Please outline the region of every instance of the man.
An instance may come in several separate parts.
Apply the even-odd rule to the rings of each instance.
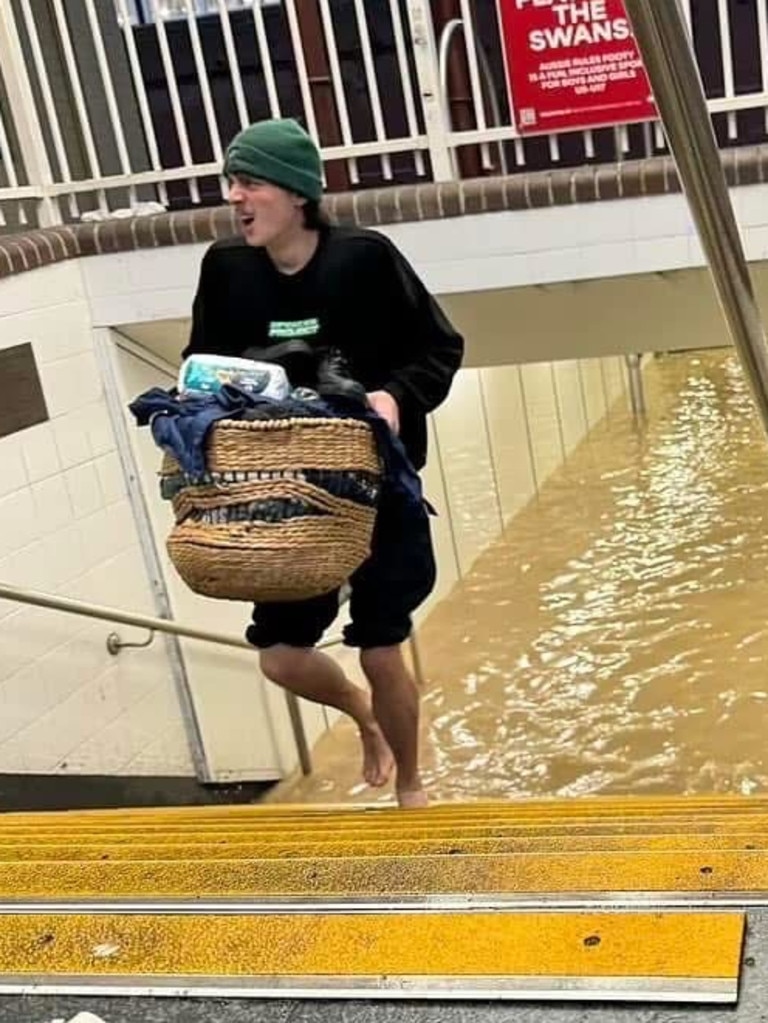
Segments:
[[[319,349],[337,349],[344,357],[351,377],[364,386],[370,406],[400,438],[416,470],[425,465],[427,444],[426,415],[445,399],[463,356],[463,342],[396,247],[378,232],[327,226],[319,208],[323,188],[321,155],[310,136],[293,120],[270,120],[251,125],[235,138],[226,152],[224,171],[230,182],[229,201],[235,208],[243,237],[214,243],[205,254],[194,304],[191,338],[185,352],[239,356],[248,350],[299,339]],[[255,606],[247,637],[258,650],[265,677],[306,699],[335,707],[354,718],[363,742],[365,780],[372,786],[385,785],[396,766],[396,792],[401,807],[419,807],[427,804],[418,764],[419,694],[400,651],[412,628],[411,615],[430,593],[436,578],[428,515],[409,518],[392,494],[382,494],[370,557],[351,579],[350,617],[344,642],[360,649],[361,666],[371,688],[372,700],[346,678],[336,662],[314,648],[339,612],[338,592],[302,602]]]

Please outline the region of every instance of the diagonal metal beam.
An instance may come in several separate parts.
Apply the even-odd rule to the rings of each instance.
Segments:
[[[625,0],[674,160],[693,215],[728,327],[750,384],[764,427],[768,433],[768,347],[726,181],[686,21],[679,0]]]

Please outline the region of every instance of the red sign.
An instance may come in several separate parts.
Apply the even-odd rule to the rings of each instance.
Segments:
[[[521,135],[529,135],[643,121],[658,117],[651,90],[623,0],[499,0],[509,77],[517,128]]]

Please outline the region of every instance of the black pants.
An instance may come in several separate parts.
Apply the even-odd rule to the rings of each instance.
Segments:
[[[343,634],[346,645],[363,649],[401,644],[412,632],[412,614],[431,593],[436,581],[436,570],[429,519],[426,509],[416,514],[405,507],[401,497],[384,489],[378,509],[369,559],[351,576],[350,623]],[[254,647],[265,648],[278,644],[302,648],[314,647],[339,614],[339,590],[303,601],[254,605],[253,624],[247,628],[246,638]]]

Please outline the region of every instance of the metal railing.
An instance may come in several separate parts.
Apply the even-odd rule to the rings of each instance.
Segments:
[[[150,635],[146,641],[140,643],[124,641],[115,631],[107,636],[105,644],[109,653],[116,657],[125,648],[147,648],[152,642],[156,632],[254,652],[254,647],[244,639],[213,631],[182,625],[172,620],[139,614],[9,585],[0,582],[0,598],[62,612],[149,630]],[[312,758],[297,696],[286,690],[285,697],[301,771],[306,777],[312,773]],[[415,635],[411,634],[408,642],[415,679],[421,689],[424,684],[423,668]],[[324,650],[343,645],[342,637],[332,637],[319,643],[317,649]]]
[[[173,208],[222,202],[221,156],[228,139],[249,121],[266,116],[298,116],[321,143],[329,190],[365,187],[648,156],[668,150],[660,122],[521,139],[509,96],[497,0],[453,0],[439,5],[445,20],[435,20],[429,0],[238,0],[132,0],[3,0],[0,4],[0,214],[17,222],[54,223],[78,218],[85,212],[130,207],[146,199]],[[768,141],[768,11],[765,0],[752,4],[723,0],[704,5],[682,0],[719,143],[730,146]],[[460,25],[465,46],[450,45]]]
[[[114,632],[107,637],[106,646],[110,654],[117,655],[123,648],[148,646],[157,632],[254,652],[254,648],[244,639],[212,631],[194,628],[168,620],[88,603],[0,583],[0,598],[66,613],[149,630],[150,634],[148,641],[140,644],[125,642]],[[286,691],[285,696],[298,757],[303,775],[309,775],[312,770],[311,756],[298,699],[294,694]],[[319,648],[328,648],[339,644],[341,640],[333,638],[324,642]]]

